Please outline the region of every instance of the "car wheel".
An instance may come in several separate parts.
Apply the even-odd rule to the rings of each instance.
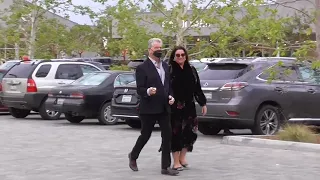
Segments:
[[[128,125],[132,128],[136,129],[140,129],[141,127],[141,121],[139,120],[134,120],[128,119],[126,120],[125,120],[127,124]]]
[[[100,112],[98,119],[100,124],[105,125],[114,125],[118,123],[118,119],[116,117],[112,117],[111,114],[111,103],[109,102],[107,103],[105,103],[101,109]]]
[[[45,102],[43,102],[39,110],[39,113],[42,119],[47,120],[56,120],[60,118],[61,114],[60,112],[56,111],[51,111],[46,109],[45,106]]]
[[[15,108],[11,107],[9,107],[9,111],[12,116],[16,118],[23,118],[27,117],[30,113],[30,110],[20,109]]]
[[[198,129],[202,134],[207,135],[216,135],[221,131],[221,127],[214,125],[216,124],[208,123],[199,123],[198,125]]]
[[[79,123],[86,117],[82,116],[73,116],[73,115],[69,113],[65,113],[65,118],[71,123]]]
[[[276,134],[279,130],[281,125],[280,120],[280,114],[277,107],[269,105],[266,105],[264,106],[258,110],[256,117],[254,126],[252,130],[253,134],[262,135],[272,135]]]

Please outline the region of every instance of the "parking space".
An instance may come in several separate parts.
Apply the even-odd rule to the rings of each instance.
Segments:
[[[160,175],[160,154],[158,150],[161,138],[159,130],[155,130],[151,139],[142,152],[138,164],[140,172],[133,172],[129,169],[127,155],[139,134],[139,130],[133,130],[125,124],[110,126],[99,126],[96,120],[87,120],[78,125],[71,124],[65,120],[50,121],[41,119],[38,115],[31,115],[24,119],[15,119],[8,115],[0,115],[0,180],[102,180],[147,179],[162,180],[175,178]],[[192,169],[181,172],[179,179],[208,179],[230,180],[234,179],[245,180],[267,179],[272,180],[286,180],[317,179],[320,174],[318,170],[320,158],[319,154],[266,149],[239,147],[220,144],[221,136],[204,136],[200,134],[193,153],[189,155],[189,163]]]

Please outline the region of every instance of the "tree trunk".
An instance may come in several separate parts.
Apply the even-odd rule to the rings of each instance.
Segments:
[[[31,15],[31,25],[30,36],[28,48],[28,57],[29,55],[30,59],[33,59],[34,58],[35,48],[36,32],[37,29],[36,24],[37,24],[36,21],[36,13],[34,10]]]
[[[176,46],[184,46],[184,38],[183,34],[179,33],[177,33],[176,38]]]
[[[316,1],[315,3],[316,7],[315,8],[317,12],[316,13],[316,21],[315,23],[316,27],[315,32],[316,30],[316,37],[317,51],[316,49],[317,53],[317,60],[320,60],[320,0],[314,0]]]

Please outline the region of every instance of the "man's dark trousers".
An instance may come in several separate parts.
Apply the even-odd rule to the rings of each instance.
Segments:
[[[161,130],[162,144],[162,159],[161,163],[162,169],[166,169],[170,167],[171,163],[170,150],[171,152],[171,132],[172,132],[171,128],[170,117],[168,113],[164,111],[163,113],[159,114],[140,114],[140,117],[142,125],[141,134],[137,140],[137,141],[131,153],[131,157],[134,161],[138,158],[141,151],[151,136],[154,126],[158,120],[158,122]]]

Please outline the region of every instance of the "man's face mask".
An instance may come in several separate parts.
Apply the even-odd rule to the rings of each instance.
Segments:
[[[162,50],[157,50],[153,52],[153,55],[158,58],[161,58],[162,54]]]

